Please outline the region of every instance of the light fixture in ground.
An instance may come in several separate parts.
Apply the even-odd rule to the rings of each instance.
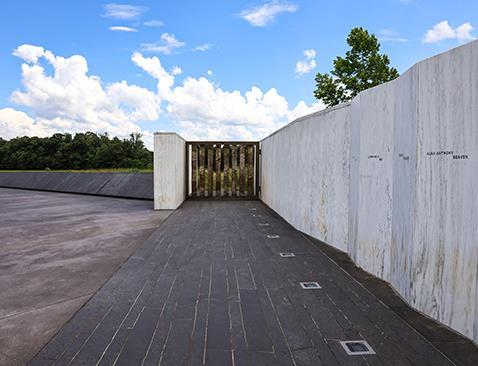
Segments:
[[[362,355],[375,354],[375,352],[365,340],[353,340],[351,341],[340,341],[341,344],[344,349],[348,355]]]
[[[300,286],[304,289],[306,290],[321,289],[321,286],[316,282],[300,282]]]
[[[280,255],[281,257],[286,258],[290,258],[295,257],[295,254],[294,253],[286,252],[281,252]]]

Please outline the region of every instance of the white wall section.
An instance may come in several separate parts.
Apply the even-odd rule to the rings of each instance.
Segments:
[[[175,133],[155,133],[154,138],[154,207],[156,210],[165,209],[175,209],[186,199],[186,149],[185,141],[182,137]]]
[[[478,241],[478,40],[419,63],[395,80],[361,93],[352,102],[304,117],[288,125],[262,141],[262,169],[261,178],[262,200],[298,229],[348,253],[355,262],[366,270],[390,282],[412,306],[478,342]]]
[[[323,241],[332,243],[340,249],[346,251],[348,240],[348,208],[350,137],[349,109],[347,104],[327,111],[319,112],[298,120],[275,133],[261,143],[262,156],[261,185],[261,199],[298,229]]]

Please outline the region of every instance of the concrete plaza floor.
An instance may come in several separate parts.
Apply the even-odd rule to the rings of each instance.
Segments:
[[[0,365],[24,365],[40,350],[124,262],[151,234],[170,212],[155,212],[151,201],[131,200],[0,188]]]
[[[88,302],[32,360],[30,365],[235,365],[421,365],[453,365],[451,361],[400,317],[333,261],[317,246],[259,201],[187,201],[171,215]],[[375,353],[366,355],[348,355],[340,341],[366,341]],[[303,289],[299,283],[307,281],[318,282],[320,289]],[[284,252],[293,253],[293,257],[281,257]],[[88,255],[95,255],[92,247]],[[76,215],[72,211],[70,221]]]

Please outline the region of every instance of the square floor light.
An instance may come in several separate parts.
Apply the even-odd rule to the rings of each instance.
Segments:
[[[267,235],[267,238],[272,239],[277,239],[281,237],[278,235]]]
[[[287,252],[283,252],[279,254],[281,255],[280,256],[284,258],[291,258],[296,256],[294,255],[296,254]]]
[[[363,340],[357,340],[355,341],[340,341],[341,344],[344,349],[348,355],[361,355],[376,354],[367,342]]]
[[[306,290],[321,289],[321,286],[316,282],[300,282],[301,287]]]

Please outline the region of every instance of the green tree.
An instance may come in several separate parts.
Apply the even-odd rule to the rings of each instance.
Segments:
[[[91,132],[86,132],[73,135],[57,133],[49,137],[42,138],[36,137],[19,137],[8,140],[0,139],[0,169],[39,170],[48,169],[55,170],[86,169],[117,168],[124,168],[145,169],[152,168],[153,160],[153,153],[144,146],[141,134],[134,133],[127,139],[111,138],[106,134],[98,134]]]
[[[398,71],[394,68],[389,66],[390,61],[388,56],[380,53],[380,44],[375,35],[371,34],[366,30],[360,27],[352,29],[346,41],[350,47],[345,57],[338,56],[334,61],[334,69],[328,74],[317,73],[315,80],[317,85],[313,95],[318,99],[321,100],[329,107],[345,102],[349,101],[362,91],[392,80],[399,76]]]

